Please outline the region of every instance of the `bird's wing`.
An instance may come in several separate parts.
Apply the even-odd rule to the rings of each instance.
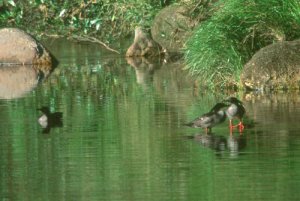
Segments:
[[[242,119],[243,116],[246,112],[246,110],[243,104],[241,103],[238,105],[239,109],[239,114]]]
[[[206,114],[205,114],[201,116],[197,119],[199,121],[203,124],[209,124],[213,122],[214,120],[213,115],[212,117],[213,114],[208,113]]]

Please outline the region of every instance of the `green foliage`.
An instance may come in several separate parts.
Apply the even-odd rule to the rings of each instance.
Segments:
[[[146,0],[99,0],[101,1],[89,0],[84,1],[80,0],[70,1],[34,0],[36,1],[23,1],[17,4],[15,4],[11,1],[4,2],[1,7],[0,20],[0,26],[19,27],[24,29],[36,35],[41,34],[52,35],[50,34],[69,35],[87,35],[92,36],[110,41],[123,35],[123,36],[133,32],[136,25],[149,26],[155,14],[163,5]]]
[[[93,37],[99,39],[104,42],[108,43],[133,34],[136,26],[141,26],[147,29],[151,26],[153,20],[157,12],[164,7],[174,3],[182,3],[190,5],[198,5],[193,9],[198,10],[199,6],[198,0],[162,0],[158,1],[148,0],[70,0],[63,1],[47,0],[18,1],[16,4],[14,0],[7,0],[0,3],[0,27],[16,27],[21,28],[38,37],[42,35],[53,36],[67,36],[79,38],[80,37]],[[211,2],[209,0],[203,2]]]
[[[193,74],[198,76],[207,85],[221,86],[228,85],[237,85],[240,72],[243,66],[258,49],[279,40],[291,40],[300,37],[300,3],[296,0],[248,0],[244,1],[236,0],[224,0],[217,3],[218,9],[211,18],[197,27],[193,35],[187,43],[187,47],[185,57],[187,64],[187,69]]]

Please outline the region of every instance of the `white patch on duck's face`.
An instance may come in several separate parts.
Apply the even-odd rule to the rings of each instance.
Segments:
[[[46,128],[48,125],[48,117],[46,115],[42,115],[38,120],[39,124],[43,127],[41,128]]]

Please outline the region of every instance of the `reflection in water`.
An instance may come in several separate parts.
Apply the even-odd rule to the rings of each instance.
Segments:
[[[224,151],[229,151],[231,157],[235,157],[238,156],[240,151],[246,147],[246,137],[243,135],[236,136],[232,135],[228,135],[228,137],[227,138],[221,135],[209,134],[211,135],[201,134],[197,134],[193,136],[188,137],[194,140],[199,144],[202,146],[210,148],[210,149],[215,150],[217,154],[220,154],[226,152]]]
[[[160,66],[157,60],[155,61],[154,61],[149,58],[141,57],[126,57],[127,63],[133,67],[134,67],[135,70],[137,83],[141,85],[146,88],[147,84],[153,81],[153,75],[155,70],[159,69]]]
[[[227,139],[227,149],[229,150],[230,154],[230,156],[235,157],[239,155],[239,152],[245,148],[247,144],[246,137],[245,135],[241,135],[237,136],[229,135]]]
[[[50,73],[51,67],[46,66],[42,67],[43,66],[21,65],[5,65],[0,67],[0,98],[3,99],[9,99],[18,98],[23,96],[34,89],[40,81]]]
[[[205,147],[207,147],[214,150],[219,152],[220,151],[225,151],[226,149],[226,138],[223,136],[216,135],[196,134],[193,138],[196,142]]]
[[[17,98],[22,96],[36,87],[37,83],[38,85],[39,76],[38,72],[31,66],[19,65],[12,65],[8,66],[1,66],[0,71],[0,98],[7,99]]]
[[[279,126],[290,127],[285,123],[288,122],[290,126],[292,124],[298,124],[299,120],[300,104],[300,97],[298,92],[292,93],[284,93],[280,92],[282,93],[271,94],[249,93],[244,95],[244,103],[247,108],[249,108],[247,113],[253,118],[256,123],[268,125],[276,123],[277,128]]]
[[[38,119],[39,124],[40,124],[43,129],[43,133],[47,134],[48,133],[50,132],[51,128],[57,127],[61,127],[63,126],[62,119],[62,112],[50,112],[50,111],[49,107],[45,107],[45,106],[38,109],[39,110],[43,113]]]

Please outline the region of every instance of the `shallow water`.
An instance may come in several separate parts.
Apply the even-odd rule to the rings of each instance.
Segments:
[[[183,71],[181,62],[166,64],[141,63],[139,67],[130,66],[123,57],[114,55],[93,45],[48,41],[47,46],[59,60],[60,64],[50,76],[17,97],[1,95],[0,142],[0,194],[1,200],[92,200],[160,200],[164,201],[169,200],[238,200],[299,200],[300,174],[300,126],[298,122],[300,115],[300,97],[299,93],[249,94],[225,92],[205,92]],[[242,134],[236,131],[230,136],[227,122],[213,129],[213,135],[205,135],[202,130],[182,126],[182,124],[209,110],[214,103],[228,96],[237,96],[244,102],[247,112],[245,120],[247,127]],[[53,112],[63,112],[62,124],[44,130],[37,122],[41,112],[36,109],[46,105]]]

